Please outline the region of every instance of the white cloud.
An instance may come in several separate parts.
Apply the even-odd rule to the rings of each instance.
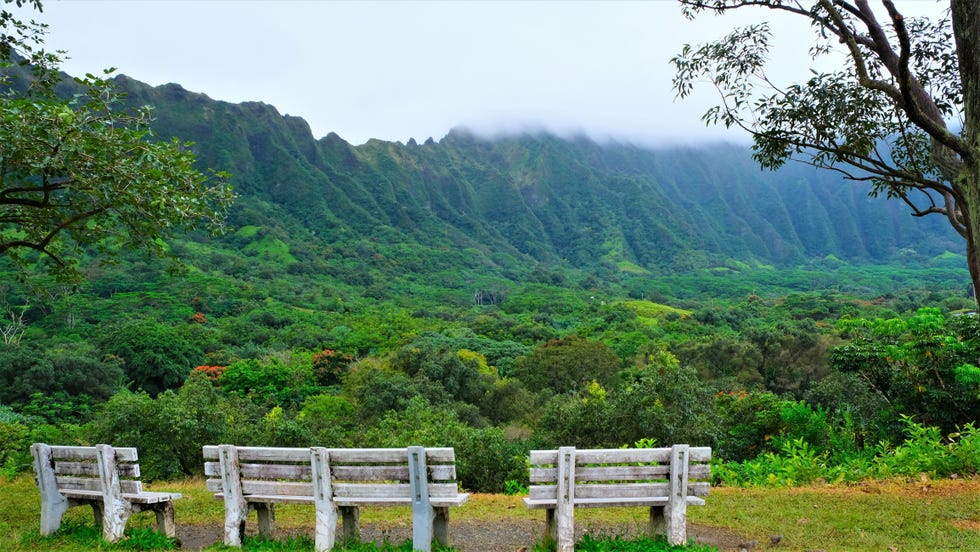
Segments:
[[[669,60],[684,43],[698,43],[717,38],[748,15],[705,16],[694,22],[685,21],[675,1],[627,2],[485,2],[209,1],[47,1],[38,19],[52,25],[48,45],[68,50],[72,59],[64,69],[78,75],[114,65],[122,73],[154,85],[176,82],[188,89],[231,102],[262,101],[308,121],[317,137],[333,131],[355,144],[374,138],[402,141],[441,137],[458,124],[486,132],[531,126],[562,132],[584,131],[594,136],[646,142],[735,138],[740,135],[704,126],[699,116],[716,98],[708,89],[685,101],[674,101]],[[810,31],[805,23],[785,18],[772,22],[780,30],[774,63],[805,78]]]

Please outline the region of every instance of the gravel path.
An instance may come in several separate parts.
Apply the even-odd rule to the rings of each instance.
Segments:
[[[543,529],[543,521],[521,520],[511,520],[504,522],[486,522],[462,520],[450,522],[450,537],[455,550],[469,552],[514,552],[530,550]],[[183,550],[197,550],[222,542],[222,528],[218,526],[186,526],[177,527],[177,537],[181,541]],[[739,536],[727,530],[704,526],[688,524],[688,536],[699,542],[715,546],[722,550],[736,550],[741,540]],[[376,524],[362,524],[361,531],[363,541],[402,543],[411,537],[411,524],[380,525]],[[595,534],[635,534],[635,528],[609,526],[601,527],[588,527],[577,527],[578,537],[587,532]]]

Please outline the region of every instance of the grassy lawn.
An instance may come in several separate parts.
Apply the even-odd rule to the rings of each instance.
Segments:
[[[860,485],[772,489],[713,488],[705,506],[689,508],[689,522],[727,529],[750,541],[760,541],[755,550],[774,549],[790,551],[823,550],[885,551],[980,550],[980,478],[952,480],[904,482],[872,482]],[[101,543],[89,508],[72,508],[65,518],[68,529],[51,538],[38,537],[39,497],[31,475],[23,475],[12,481],[0,481],[0,551],[39,550],[70,551],[137,549],[138,542],[114,546]],[[221,526],[224,508],[205,491],[202,479],[190,480],[149,485],[149,489],[182,492],[185,498],[176,503],[177,524]],[[519,496],[475,495],[467,505],[452,510],[452,519],[489,522],[524,519],[540,522],[543,529],[543,512],[525,510]],[[624,509],[584,509],[576,512],[576,524],[644,524],[647,514],[643,508]],[[277,506],[277,525],[283,529],[313,528],[312,507]],[[411,519],[408,508],[362,508],[361,524]],[[153,515],[146,512],[132,517],[129,528],[153,527]],[[776,546],[770,546],[769,535],[782,534],[782,541]],[[141,534],[135,540],[153,544]]]

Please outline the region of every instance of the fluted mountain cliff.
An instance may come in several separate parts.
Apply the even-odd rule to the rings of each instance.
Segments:
[[[912,218],[902,203],[867,197],[867,187],[844,181],[838,175],[795,163],[775,172],[761,172],[744,147],[729,145],[651,149],[620,143],[598,143],[584,137],[565,139],[547,134],[484,138],[458,128],[438,140],[404,144],[374,140],[355,147],[333,133],[317,140],[303,119],[281,114],[272,106],[261,103],[229,104],[172,84],[154,88],[125,77],[117,78],[132,103],[153,105],[158,135],[194,141],[202,165],[230,172],[239,200],[231,221],[238,225],[301,227],[326,244],[341,244],[353,240],[434,248],[465,248],[491,267],[526,262],[660,272],[741,262],[791,266],[830,256],[852,263],[885,263],[897,258],[926,260],[945,251],[961,252],[961,241],[940,217]]]

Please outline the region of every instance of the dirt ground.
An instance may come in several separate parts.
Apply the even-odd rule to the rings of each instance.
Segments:
[[[469,552],[517,552],[531,549],[544,527],[543,519],[539,521],[517,520],[503,522],[453,521],[450,525],[450,536],[454,550]],[[208,546],[221,543],[223,539],[221,526],[203,526],[185,525],[177,527],[177,535],[183,549],[196,551]],[[701,543],[715,546],[722,550],[737,550],[742,539],[738,535],[726,530],[700,525],[688,524],[688,537]],[[389,525],[385,526],[362,523],[361,534],[363,541],[400,543],[411,538],[411,524]],[[579,538],[586,533],[606,535],[635,534],[636,527],[610,526],[576,526],[576,533]]]

